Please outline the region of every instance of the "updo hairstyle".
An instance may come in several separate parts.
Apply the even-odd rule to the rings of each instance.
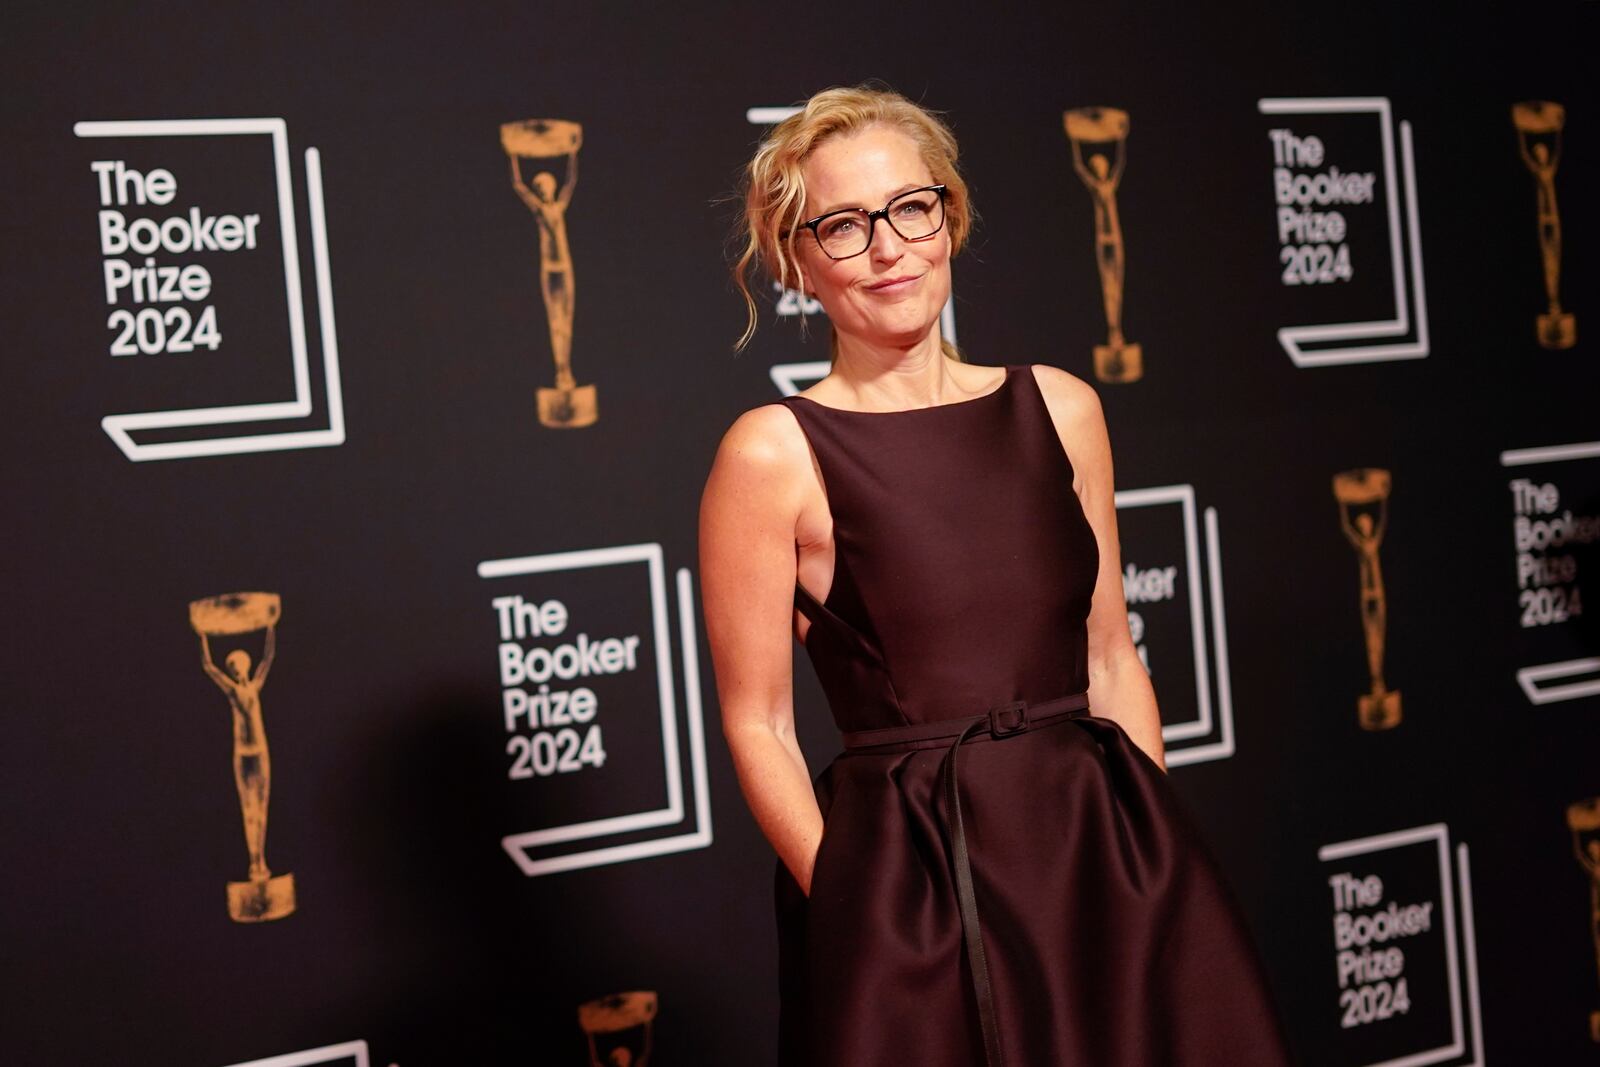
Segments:
[[[747,324],[734,349],[742,350],[756,331],[759,310],[751,287],[763,276],[785,289],[800,289],[795,242],[807,198],[802,165],[819,146],[831,137],[849,135],[876,124],[893,127],[913,139],[936,184],[945,184],[945,224],[950,233],[952,256],[962,249],[973,218],[966,183],[957,169],[958,147],[952,131],[938,116],[892,90],[868,85],[828,88],[810,97],[798,111],[771,128],[744,169],[739,186],[740,211],[736,231],[744,246],[732,269],[733,279],[746,304]],[[944,353],[957,360],[962,358],[952,341],[943,340]],[[831,346],[837,354],[837,336]]]

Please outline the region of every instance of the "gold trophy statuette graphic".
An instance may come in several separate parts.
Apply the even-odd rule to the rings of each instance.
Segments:
[[[587,1038],[591,1067],[647,1067],[651,1050],[652,1021],[657,1014],[658,1000],[655,991],[634,991],[613,994],[581,1004],[578,1009],[579,1023]]]
[[[229,916],[236,922],[262,922],[289,916],[297,907],[293,874],[272,875],[266,863],[264,849],[267,826],[271,768],[262,714],[261,693],[275,655],[275,628],[281,614],[281,598],[275,593],[245,592],[204,598],[189,603],[189,622],[200,638],[203,670],[228,699],[233,719],[233,766],[249,859],[248,880],[228,883]],[[226,655],[223,669],[215,665],[209,639],[236,636],[265,630],[263,652],[253,670],[250,652],[237,648]]]
[[[1597,966],[1600,966],[1600,798],[1591,798],[1570,804],[1566,813],[1567,824],[1573,836],[1573,845],[1577,860],[1589,878],[1590,886],[1591,925],[1590,929],[1597,957]],[[1591,1011],[1589,1018],[1590,1037],[1594,1041],[1600,1044],[1600,1011]]]
[[[1529,101],[1513,105],[1511,111],[1522,159],[1537,182],[1537,222],[1548,309],[1536,319],[1538,342],[1547,349],[1567,349],[1576,343],[1575,315],[1561,310],[1558,296],[1561,252],[1561,228],[1555,186],[1555,178],[1560,156],[1565,112],[1561,104],[1545,101]]]
[[[1097,379],[1109,383],[1129,383],[1141,379],[1143,371],[1141,345],[1125,342],[1121,322],[1125,267],[1124,243],[1115,196],[1124,165],[1129,124],[1128,112],[1113,108],[1086,107],[1064,111],[1064,127],[1073,149],[1073,166],[1094,200],[1096,256],[1100,273],[1108,332],[1108,343],[1094,347],[1094,368]],[[1085,161],[1084,145],[1107,149],[1116,157],[1114,163],[1104,151],[1092,151]]]
[[[555,387],[538,389],[538,413],[541,424],[555,428],[579,428],[595,423],[598,416],[595,385],[578,386],[570,365],[575,301],[575,276],[564,218],[577,180],[578,152],[582,142],[582,127],[578,123],[555,119],[531,119],[500,126],[501,145],[509,158],[513,188],[535,216],[540,236],[540,280],[555,367]],[[559,182],[551,169],[565,157],[565,180]],[[524,177],[524,166],[533,172],[530,180]]]
[[[1358,697],[1358,719],[1363,729],[1376,730],[1392,728],[1401,722],[1401,694],[1386,688],[1382,674],[1386,628],[1386,599],[1378,553],[1384,534],[1391,483],[1390,472],[1379,469],[1354,469],[1333,476],[1333,492],[1339,504],[1341,528],[1357,552],[1360,563],[1360,605],[1371,683],[1370,693]],[[1375,504],[1377,512],[1363,510],[1352,515],[1352,509]]]

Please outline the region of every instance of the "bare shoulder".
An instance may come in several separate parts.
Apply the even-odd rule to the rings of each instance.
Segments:
[[[797,547],[807,502],[805,476],[810,473],[808,449],[798,422],[781,404],[768,404],[742,413],[725,431],[700,499],[698,530],[701,595],[721,684],[736,671],[748,681],[752,674],[762,675],[761,692],[776,692],[778,676],[788,669],[789,637],[797,570]]]
[[[1047,364],[1032,364],[1028,366],[1034,375],[1054,422],[1063,434],[1081,432],[1086,422],[1091,429],[1098,422],[1104,422],[1100,399],[1095,388],[1085,380],[1063,369]]]
[[[806,441],[795,417],[782,403],[773,402],[752,408],[740,414],[725,432],[718,449],[718,464],[725,460],[758,469],[774,465],[785,466],[807,455]]]
[[[770,500],[797,502],[801,493],[804,475],[810,468],[809,447],[795,417],[783,404],[774,402],[752,408],[742,413],[726,430],[717,451],[707,489],[717,486],[742,494],[758,492]]]
[[[1090,487],[1109,486],[1111,464],[1110,445],[1101,403],[1097,390],[1085,380],[1057,367],[1034,363],[1031,367],[1073,472],[1073,488],[1082,496]]]

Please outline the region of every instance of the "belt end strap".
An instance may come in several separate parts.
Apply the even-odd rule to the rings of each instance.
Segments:
[[[997,707],[988,716],[972,723],[958,736],[946,754],[943,775],[951,829],[951,847],[955,870],[956,888],[968,960],[968,967],[976,999],[988,1067],[1002,1067],[1003,1061],[997,1016],[977,910],[971,864],[965,836],[958,786],[957,759],[960,746],[979,727],[988,725],[997,737],[1026,728],[1025,706],[1019,703]],[[1015,709],[1016,722],[1001,713],[1011,713]]]

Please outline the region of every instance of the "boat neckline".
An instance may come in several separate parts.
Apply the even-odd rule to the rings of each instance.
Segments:
[[[1014,376],[1016,368],[1012,365],[1004,365],[1005,373],[1000,383],[989,392],[962,400],[914,408],[885,411],[862,411],[841,408],[821,403],[797,393],[792,395],[788,399],[802,400],[816,408],[845,415],[877,416],[907,414],[967,406],[996,396],[1007,390]]]

